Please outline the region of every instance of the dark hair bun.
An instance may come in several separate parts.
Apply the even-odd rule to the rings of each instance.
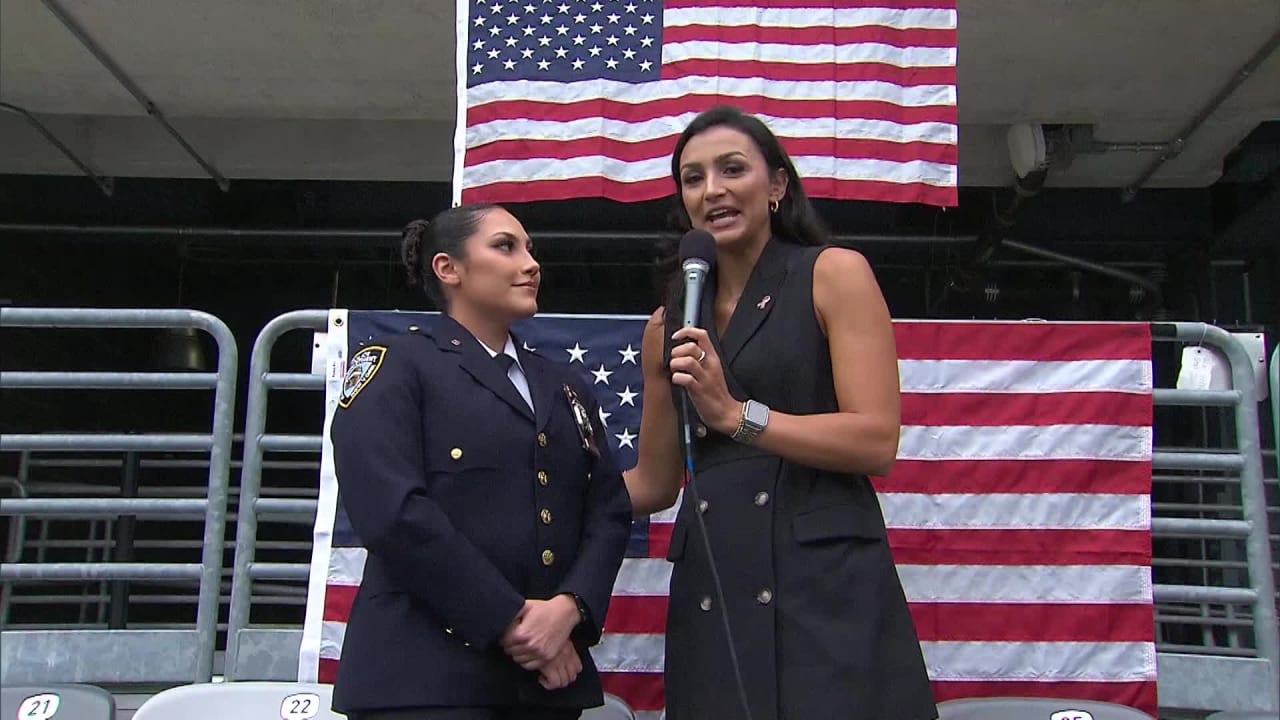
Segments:
[[[402,261],[405,268],[410,286],[416,287],[424,285],[425,256],[429,250],[430,244],[428,235],[430,228],[429,221],[418,219],[410,222],[402,229]]]

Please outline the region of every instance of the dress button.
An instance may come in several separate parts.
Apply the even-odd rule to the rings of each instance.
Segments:
[[[550,510],[544,507],[540,512],[540,516],[541,522],[545,525],[550,525],[552,521],[552,515]]]
[[[756,493],[755,500],[755,504],[762,507],[767,504],[769,500],[769,496],[767,492],[763,492]]]
[[[699,604],[700,609],[705,612],[711,610],[712,606],[712,599],[708,596],[703,596],[700,601]]]
[[[542,552],[541,558],[543,565],[549,567],[553,565],[555,561],[555,556],[552,550],[547,549]]]
[[[700,438],[705,438],[708,432],[706,426],[700,424],[696,426],[695,431],[696,436]]]
[[[463,457],[463,453],[462,449],[456,447],[450,450],[450,457],[454,460],[458,460]]]
[[[704,500],[699,500],[697,507],[698,512],[704,514],[708,509],[709,505],[708,501]]]
[[[539,471],[537,474],[537,479],[540,485],[546,487],[549,483],[549,479],[548,474],[544,471]]]
[[[757,595],[757,599],[760,604],[765,605],[769,604],[772,599],[772,594],[770,590],[766,588],[761,590]]]
[[[537,437],[537,441],[539,446],[545,448],[548,444],[548,439],[546,433],[539,433]]]

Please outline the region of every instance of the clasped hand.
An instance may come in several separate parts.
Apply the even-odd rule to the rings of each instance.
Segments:
[[[524,605],[504,634],[502,641],[503,650],[523,669],[540,671],[540,685],[549,690],[563,688],[574,681],[582,669],[581,660],[574,645],[568,639],[579,618],[576,604],[569,596],[561,595],[549,600],[526,600]]]

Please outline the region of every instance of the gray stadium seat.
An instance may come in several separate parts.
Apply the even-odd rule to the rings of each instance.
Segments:
[[[603,706],[586,710],[580,717],[580,720],[635,720],[635,714],[628,705],[618,697],[605,693],[604,698],[605,702]]]
[[[1047,698],[1008,697],[1004,698],[976,698],[945,701],[938,704],[939,720],[1026,720],[1032,718],[1039,720],[1154,720],[1151,716],[1132,707],[1102,702]]]
[[[345,720],[345,716],[331,711],[332,685],[286,682],[250,682],[246,681],[187,685],[167,689],[148,699],[133,716],[133,720],[215,720],[259,718],[272,718],[284,720]]]
[[[70,684],[51,684],[38,686],[18,686],[0,687],[0,718],[30,720],[113,720],[116,716],[116,708],[113,697],[108,691],[92,685]]]
[[[1253,711],[1220,711],[1209,715],[1205,720],[1275,720],[1277,717],[1277,712]]]

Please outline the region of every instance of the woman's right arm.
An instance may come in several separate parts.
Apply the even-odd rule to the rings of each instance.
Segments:
[[[664,356],[665,338],[664,310],[659,307],[646,324],[642,345],[641,359],[644,385],[642,415],[639,437],[639,448],[637,464],[634,468],[623,473],[626,486],[631,498],[634,515],[645,515],[669,508],[676,502],[684,479],[683,462],[679,443],[678,424],[671,394],[672,387]]]

